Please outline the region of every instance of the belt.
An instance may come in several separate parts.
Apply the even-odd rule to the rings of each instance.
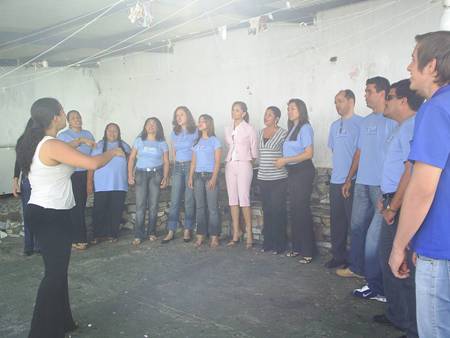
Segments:
[[[391,192],[393,193],[388,193],[382,194],[383,199],[392,199],[394,196],[396,192]]]
[[[148,172],[156,172],[161,170],[162,168],[162,166],[158,166],[160,167],[148,168],[136,168],[137,171]]]

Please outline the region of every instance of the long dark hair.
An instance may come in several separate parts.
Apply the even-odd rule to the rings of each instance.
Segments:
[[[195,121],[191,112],[186,106],[178,106],[175,110],[173,114],[173,121],[172,119],[173,131],[174,131],[176,135],[180,134],[182,130],[182,126],[178,124],[176,118],[176,114],[178,110],[182,110],[186,114],[187,120],[186,131],[190,134],[194,133],[196,129]]]
[[[293,98],[288,101],[288,107],[290,103],[291,104],[294,104],[299,112],[300,117],[299,122],[295,127],[290,137],[289,140],[292,141],[296,140],[299,132],[301,128],[304,124],[309,124],[309,120],[307,108],[305,102],[302,100],[297,98]],[[293,127],[294,128],[294,122],[288,120],[288,135],[291,131]]]
[[[245,122],[249,123],[249,115],[247,106],[245,102],[239,101],[235,101],[232,105],[232,109],[233,109],[235,105],[239,105],[242,111],[246,113],[244,117],[243,118]]]
[[[32,125],[26,129],[23,135],[19,139],[16,145],[16,157],[19,165],[24,175],[28,175],[35,151],[39,143],[45,135],[45,131],[50,125],[54,117],[60,114],[62,110],[61,104],[55,98],[41,98],[34,102],[30,109]]]
[[[160,121],[157,117],[149,117],[151,118],[147,118],[144,124],[143,129],[140,135],[141,138],[144,142],[147,138],[148,134],[145,128],[146,124],[151,120],[153,120],[155,123],[157,127],[156,136],[155,135],[156,141],[165,141],[165,138],[163,129],[162,125]]]
[[[103,153],[107,151],[107,142],[108,144],[107,137],[107,130],[110,126],[114,126],[117,128],[118,132],[118,140],[117,138],[119,148],[121,148],[126,155],[127,153],[123,145],[121,137],[121,131],[119,125],[113,122],[107,124],[104,131],[103,142],[103,147],[102,151]]]
[[[213,116],[211,116],[207,114],[204,114],[200,115],[198,120],[199,120],[203,118],[205,120],[207,127],[207,133],[208,137],[216,136],[215,133],[214,121],[212,117]],[[198,133],[198,137],[194,143],[193,146],[197,145],[202,136],[202,133],[199,129]]]

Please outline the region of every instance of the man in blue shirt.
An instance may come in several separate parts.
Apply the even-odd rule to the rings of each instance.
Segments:
[[[341,277],[357,277],[364,276],[368,283],[361,288],[353,291],[353,295],[366,299],[371,299],[385,302],[382,280],[381,267],[379,263],[378,252],[381,224],[383,217],[377,209],[378,202],[381,198],[381,173],[384,154],[383,149],[386,140],[396,123],[392,120],[386,118],[382,115],[386,105],[385,100],[390,86],[388,80],[382,77],[374,77],[366,81],[365,97],[367,106],[374,111],[363,119],[357,147],[352,164],[343,187],[342,192],[345,198],[349,198],[352,180],[357,170],[357,175],[354,193],[351,221],[351,243],[349,259],[349,268],[339,269],[335,272]]]
[[[419,336],[428,338],[439,337],[450,337],[450,166],[450,31],[439,31],[416,36],[416,44],[408,70],[410,72],[411,88],[427,99],[417,113],[413,138],[409,160],[414,162],[412,175],[404,197],[399,223],[389,262],[392,271],[395,276],[402,279],[409,278],[411,266],[406,260],[408,247],[412,239],[412,248],[417,256],[415,280],[416,284],[417,319]]]
[[[413,132],[416,112],[423,102],[423,98],[410,89],[410,79],[405,79],[391,85],[384,114],[385,116],[398,122],[398,126],[392,131],[387,140],[384,148],[385,154],[382,172],[381,189],[384,197],[380,206],[383,217],[380,240],[379,254],[382,270],[384,291],[387,301],[386,313],[374,316],[373,320],[377,323],[391,325],[406,331],[408,337],[418,337],[417,334],[414,279],[410,278],[400,280],[393,275],[388,264],[389,257],[398,223],[398,215],[406,188],[409,182],[412,166],[408,159]]]
[[[333,167],[330,182],[330,207],[331,229],[331,245],[332,259],[324,265],[328,268],[335,268],[347,264],[347,241],[348,229],[350,224],[353,195],[352,190],[349,198],[344,198],[341,192],[344,183],[352,163],[352,159],[356,150],[360,131],[360,126],[363,119],[361,116],[354,114],[355,100],[355,95],[351,90],[348,89],[339,91],[335,97],[335,106],[340,118],[332,123],[330,127],[328,142],[328,146],[332,151],[332,161]]]

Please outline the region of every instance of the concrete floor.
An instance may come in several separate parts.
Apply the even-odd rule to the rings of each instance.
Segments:
[[[69,285],[72,309],[75,319],[82,325],[71,337],[111,338],[116,337],[150,338],[157,337],[364,337],[397,337],[403,333],[371,322],[372,316],[383,312],[383,304],[373,301],[365,301],[351,297],[351,290],[361,285],[360,281],[353,279],[342,279],[322,266],[325,257],[318,258],[311,265],[300,265],[296,259],[259,252],[259,247],[248,251],[241,245],[235,248],[221,247],[215,250],[207,248],[197,249],[179,239],[167,245],[146,242],[136,249],[130,245],[132,238],[128,234],[115,244],[102,243],[84,252],[73,252],[69,272]],[[6,238],[0,245],[0,338],[22,338],[27,336],[36,291],[43,272],[41,256],[21,257],[22,239]]]

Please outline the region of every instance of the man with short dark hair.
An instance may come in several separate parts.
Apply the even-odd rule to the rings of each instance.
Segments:
[[[364,118],[361,126],[357,149],[353,158],[352,164],[342,189],[343,198],[349,198],[352,179],[357,171],[356,181],[354,192],[351,222],[351,242],[348,268],[337,269],[336,273],[342,277],[365,277],[367,285],[353,291],[353,296],[385,302],[382,280],[381,267],[379,263],[378,252],[382,216],[377,209],[377,204],[381,197],[381,168],[383,161],[383,147],[388,135],[396,125],[395,121],[386,118],[382,115],[386,105],[386,97],[390,87],[388,79],[378,76],[366,81],[365,97],[367,106],[374,111]]]
[[[415,311],[415,292],[413,276],[402,280],[395,277],[390,270],[388,263],[398,221],[398,215],[406,188],[410,178],[412,165],[408,160],[410,145],[413,135],[415,115],[424,99],[410,89],[410,80],[406,79],[392,84],[388,95],[384,116],[396,121],[398,125],[389,136],[385,145],[385,153],[382,171],[381,188],[383,198],[380,208],[383,218],[381,229],[379,252],[380,263],[382,268],[383,284],[387,305],[385,314],[373,316],[376,323],[392,325],[407,332],[406,337],[417,337],[417,329]]]
[[[411,265],[407,263],[407,249],[412,239],[412,248],[417,256],[415,280],[416,286],[417,320],[419,336],[428,338],[450,337],[450,174],[450,31],[439,31],[416,36],[417,43],[412,56],[412,61],[408,67],[410,73],[411,89],[427,99],[417,113],[413,138],[409,160],[414,163],[411,178],[405,193],[398,227],[389,261],[392,273],[397,277],[402,279],[409,278],[411,271]]]
[[[329,189],[330,201],[331,237],[331,250],[333,257],[324,266],[328,268],[336,268],[347,264],[347,236],[350,223],[353,194],[351,193],[349,198],[343,198],[341,191],[351,165],[353,156],[356,150],[360,130],[360,126],[363,119],[361,116],[354,114],[355,100],[355,94],[349,89],[339,91],[335,97],[335,101],[336,111],[341,117],[331,124],[329,132],[328,145],[332,152],[332,161],[333,165]]]

